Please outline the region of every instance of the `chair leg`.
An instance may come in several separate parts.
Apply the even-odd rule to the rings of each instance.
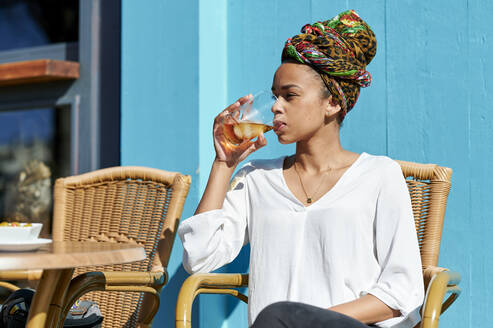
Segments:
[[[155,293],[145,293],[143,297],[144,299],[142,304],[141,317],[139,324],[143,327],[151,327],[153,319],[157,312],[159,308],[160,302],[160,288],[155,290]]]

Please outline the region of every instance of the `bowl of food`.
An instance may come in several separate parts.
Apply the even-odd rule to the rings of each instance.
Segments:
[[[30,223],[8,222],[4,221],[0,223],[0,242],[11,241],[18,241],[16,242],[25,241],[32,241],[38,239],[38,237],[42,228],[43,223]]]

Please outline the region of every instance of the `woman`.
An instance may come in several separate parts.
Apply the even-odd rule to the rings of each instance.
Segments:
[[[423,300],[423,285],[420,257],[409,194],[398,163],[387,157],[353,153],[341,147],[339,133],[342,122],[356,102],[360,87],[368,86],[371,79],[366,67],[376,53],[376,39],[368,25],[353,11],[346,11],[328,21],[304,26],[301,34],[287,40],[280,65],[275,74],[272,89],[278,100],[273,107],[275,133],[282,144],[296,143],[296,154],[271,160],[258,160],[245,164],[234,177],[232,190],[227,191],[230,179],[237,165],[251,153],[267,144],[263,134],[255,141],[246,141],[236,147],[231,147],[224,142],[221,124],[223,118],[248,100],[249,96],[241,98],[216,117],[213,130],[216,156],[206,189],[194,216],[182,223],[178,232],[184,244],[184,265],[188,272],[210,272],[232,261],[238,254],[242,246],[249,242],[251,247],[249,285],[249,323],[256,327],[366,327],[372,325],[383,327],[413,327],[419,320],[418,310]]]

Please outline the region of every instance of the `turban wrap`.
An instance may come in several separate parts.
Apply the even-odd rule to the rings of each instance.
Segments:
[[[286,41],[282,54],[282,60],[292,59],[297,62],[309,65],[317,71],[330,92],[340,105],[342,110],[341,119],[352,109],[358,98],[360,87],[368,87],[371,82],[371,77],[366,68],[376,54],[376,37],[371,29],[358,15],[354,10],[349,10],[339,14],[330,20],[305,25],[301,30],[301,34],[296,35]]]

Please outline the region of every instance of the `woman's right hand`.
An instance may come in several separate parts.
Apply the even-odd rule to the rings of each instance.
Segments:
[[[222,124],[223,120],[232,112],[238,109],[242,105],[252,99],[252,94],[240,98],[234,103],[229,106],[218,115],[216,117],[214,121],[213,131],[214,145],[216,153],[216,157],[215,161],[224,162],[230,167],[235,166],[245,159],[249,155],[267,144],[265,137],[263,133],[259,135],[256,141],[245,140],[238,145],[231,144],[226,138],[224,134],[224,128]]]

